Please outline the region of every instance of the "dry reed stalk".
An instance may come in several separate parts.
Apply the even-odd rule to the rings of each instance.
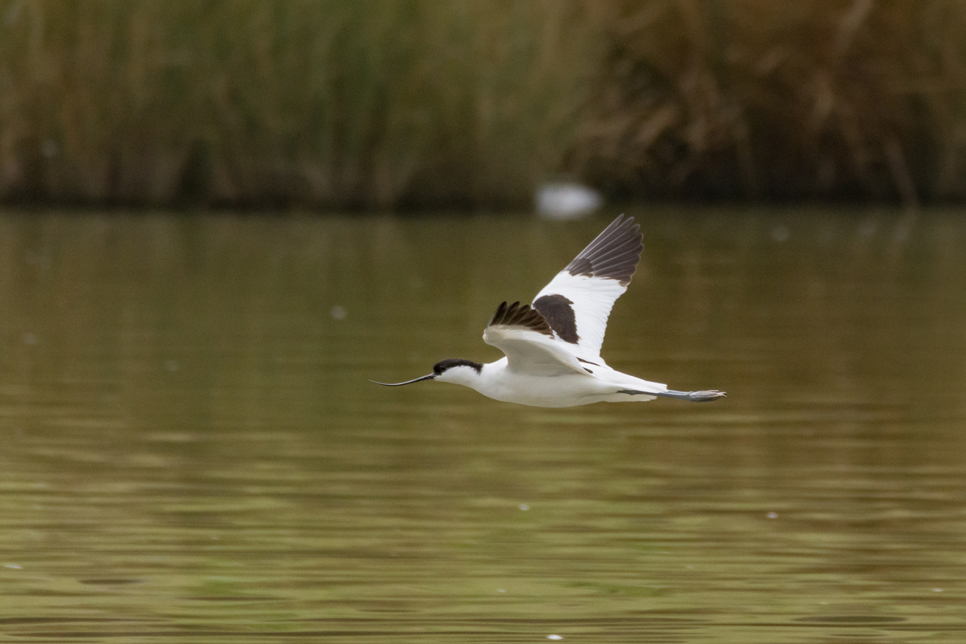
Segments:
[[[780,199],[819,197],[895,199],[912,206],[921,199],[944,200],[966,198],[966,129],[964,67],[966,56],[966,5],[945,0],[728,0],[654,0],[642,3],[619,0],[608,4],[609,50],[607,66],[597,83],[596,112],[583,123],[572,166],[596,183],[618,193],[667,197],[766,197]]]

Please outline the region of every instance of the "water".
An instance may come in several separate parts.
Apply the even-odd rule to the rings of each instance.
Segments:
[[[640,271],[612,315],[603,355],[614,367],[682,389],[721,388],[730,398],[707,406],[671,401],[547,410],[501,404],[459,387],[428,383],[392,390],[366,383],[420,376],[442,357],[494,360],[499,354],[480,340],[483,325],[501,300],[528,299],[608,221],[544,222],[524,217],[266,217],[6,213],[0,223],[0,640],[35,642],[271,642],[275,641],[380,642],[601,642],[776,643],[966,642],[966,217],[957,212],[926,212],[911,218],[891,212],[641,210],[646,248]]]

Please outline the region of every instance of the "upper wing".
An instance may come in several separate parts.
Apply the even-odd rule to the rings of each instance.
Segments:
[[[498,308],[484,331],[483,338],[486,343],[499,348],[508,358],[508,368],[538,375],[559,375],[575,372],[582,374],[586,372],[574,355],[565,349],[558,340],[555,340],[551,328],[542,316],[528,305],[515,302],[509,305],[504,301]]]
[[[571,344],[575,354],[590,360],[598,359],[609,315],[616,299],[625,292],[635,272],[643,250],[643,235],[632,217],[624,220],[622,215],[615,220],[539,292],[532,305],[545,319],[557,337]]]

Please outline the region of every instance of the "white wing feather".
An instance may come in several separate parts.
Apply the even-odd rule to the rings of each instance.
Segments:
[[[623,220],[623,216],[619,216],[537,295],[532,306],[547,320],[555,335],[574,355],[591,362],[601,364],[600,352],[609,316],[615,302],[626,290],[639,262],[643,246],[639,225],[633,223],[633,217]]]
[[[545,295],[562,295],[571,301],[579,339],[576,345],[570,344],[571,351],[585,360],[601,364],[600,352],[606,329],[608,319],[614,303],[627,289],[616,280],[572,275],[566,271],[562,271],[535,297],[535,302]]]
[[[485,329],[483,335],[484,342],[500,349],[507,357],[508,369],[534,375],[551,376],[576,372],[583,375],[588,375],[573,354],[563,347],[559,341],[549,336],[517,326],[493,325]]]

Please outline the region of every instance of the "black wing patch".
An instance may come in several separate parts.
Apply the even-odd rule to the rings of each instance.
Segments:
[[[551,294],[540,297],[533,302],[533,308],[540,313],[560,339],[575,344],[579,342],[573,305],[571,300],[560,294]]]
[[[504,301],[499,306],[487,326],[501,325],[512,326],[520,326],[553,337],[553,331],[545,318],[539,312],[528,305],[515,302],[509,305]]]
[[[620,215],[582,251],[577,256],[564,270],[575,276],[580,275],[618,280],[624,286],[629,284],[639,262],[643,248],[643,235],[638,224],[634,224],[634,217],[622,221],[624,215]]]

